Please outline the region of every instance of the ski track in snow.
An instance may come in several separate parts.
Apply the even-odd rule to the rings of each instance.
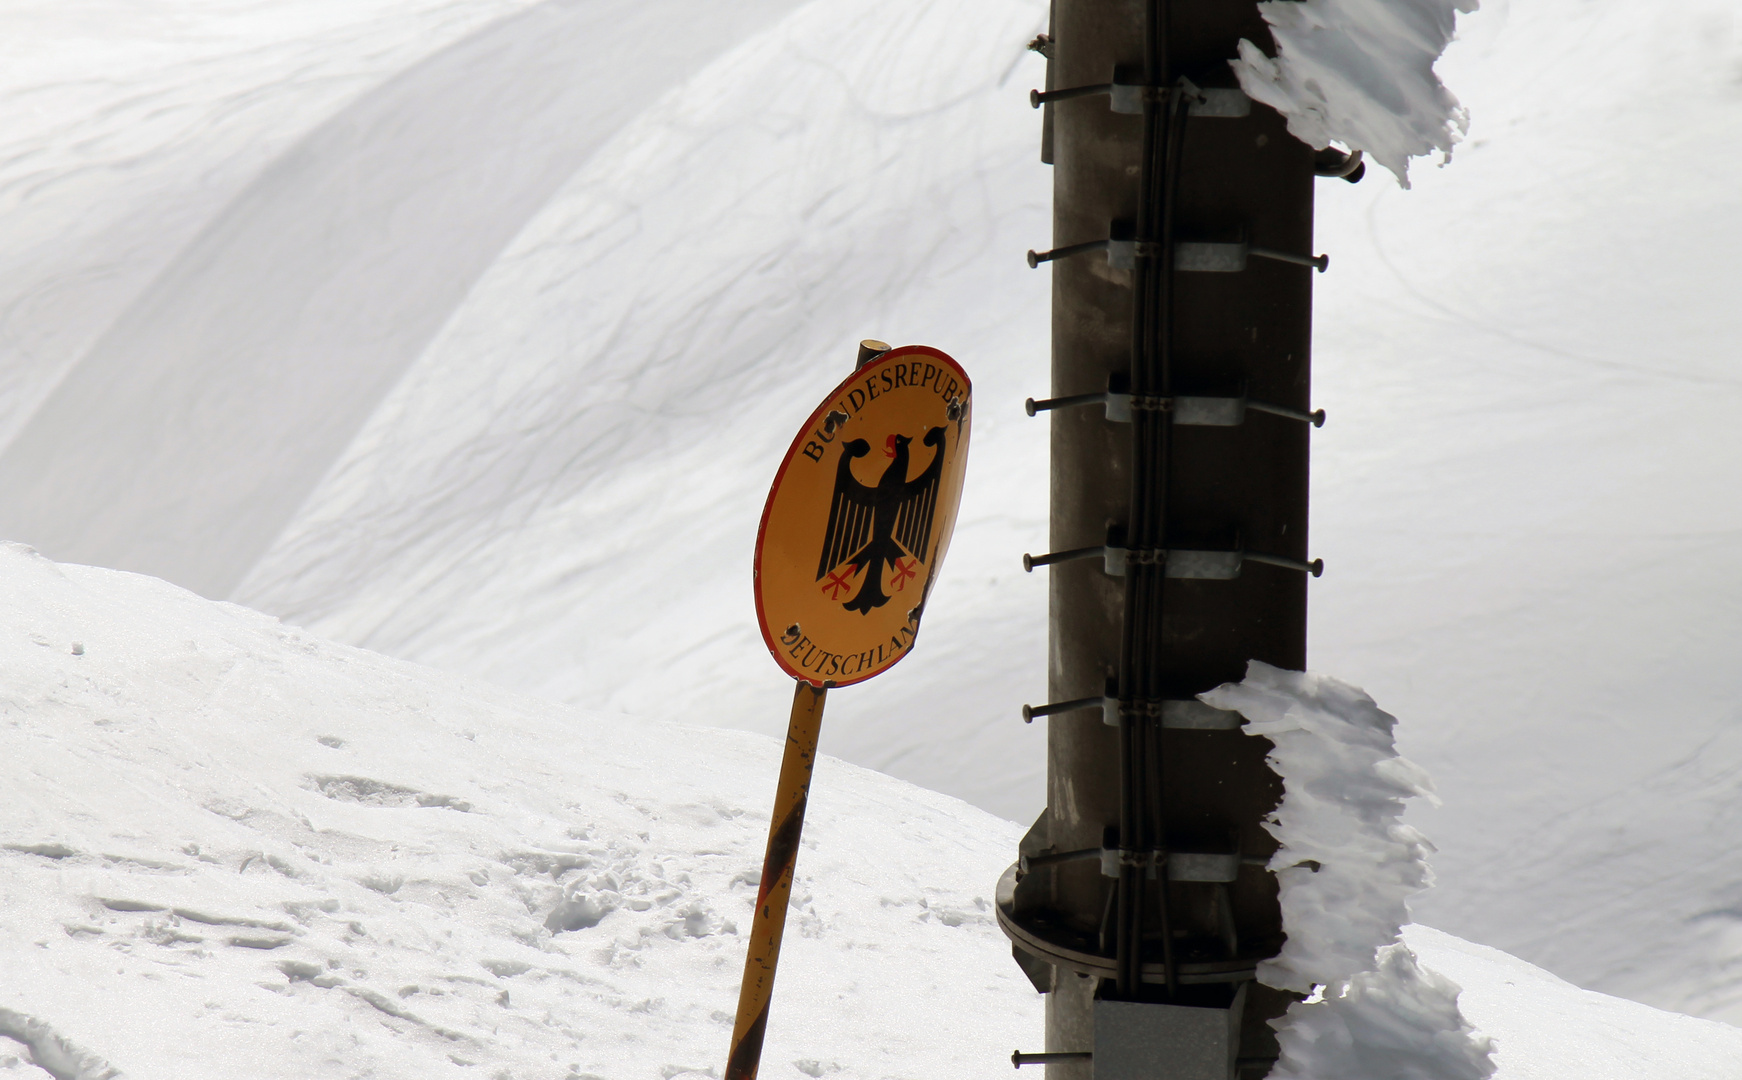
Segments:
[[[773,460],[814,397],[840,378],[859,336],[937,344],[966,363],[981,399],[964,516],[919,649],[896,673],[832,702],[826,750],[1026,820],[1041,803],[1045,731],[1016,721],[1016,706],[1043,696],[1045,579],[1014,572],[1019,552],[1045,548],[1045,423],[1021,417],[1020,399],[1045,390],[1047,274],[1023,269],[1019,252],[1046,241],[1049,174],[1035,160],[1037,121],[1022,98],[1041,68],[1020,46],[1045,18],[1041,4],[811,4],[739,45],[630,120],[507,241],[233,596],[353,642],[582,705],[775,732],[785,692],[750,628],[750,541]],[[1437,69],[1474,118],[1451,169],[1418,169],[1408,194],[1378,183],[1319,185],[1318,248],[1334,254],[1333,271],[1317,280],[1315,400],[1332,418],[1314,438],[1314,551],[1329,567],[1313,588],[1313,667],[1364,685],[1402,717],[1400,748],[1435,775],[1445,806],[1412,815],[1439,844],[1439,888],[1416,902],[1416,917],[1538,960],[1575,982],[1706,1015],[1742,1020],[1739,861],[1730,842],[1742,745],[1726,735],[1742,700],[1738,405],[1742,313],[1728,293],[1742,232],[1733,192],[1742,163],[1742,21],[1724,0],[1488,0]],[[8,253],[0,269],[0,437],[7,437],[205,226],[291,145],[395,74],[525,4],[249,6],[229,23],[185,0],[124,21],[101,3],[44,7],[30,24],[64,47],[8,69],[9,137],[0,164]],[[179,12],[225,32],[182,38],[165,27]],[[184,430],[190,446],[221,461],[234,447]],[[108,19],[119,43],[72,29]],[[103,458],[102,429],[72,452]]]

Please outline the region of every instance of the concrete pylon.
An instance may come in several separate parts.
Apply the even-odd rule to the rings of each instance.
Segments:
[[[1055,172],[1052,249],[1029,255],[1053,274],[1052,388],[1030,408],[1051,423],[1051,548],[1027,561],[1050,576],[1050,701],[1030,711],[1048,722],[1048,804],[999,887],[999,917],[1022,967],[1048,999],[1045,1064],[1051,1080],[1216,1080],[1265,1074],[1278,1051],[1270,1026],[1292,998],[1252,981],[1257,962],[1278,952],[1283,938],[1275,878],[1262,865],[1276,846],[1260,824],[1280,799],[1280,781],[1264,762],[1270,743],[1238,731],[1239,717],[1198,704],[1194,695],[1243,675],[1248,660],[1305,669],[1307,584],[1323,568],[1307,552],[1308,451],[1311,432],[1324,418],[1310,407],[1311,280],[1326,262],[1311,251],[1315,152],[1288,134],[1281,116],[1241,95],[1228,64],[1243,37],[1268,50],[1272,41],[1255,5],[1208,0],[1055,0],[1051,30],[1037,45],[1049,58],[1043,155]]]

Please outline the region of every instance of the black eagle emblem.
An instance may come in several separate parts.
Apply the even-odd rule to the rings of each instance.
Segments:
[[[908,479],[910,437],[898,434],[889,437],[888,448],[892,459],[875,486],[863,485],[853,474],[852,461],[868,454],[871,446],[861,438],[842,443],[831,508],[817,574],[833,600],[849,588],[852,575],[865,572],[857,593],[842,605],[847,610],[866,614],[890,600],[883,590],[883,570],[894,569],[898,586],[914,575],[914,569],[903,560],[928,561],[934,513],[945,454],[946,428],[932,427],[923,438],[923,444],[936,448],[931,461],[918,477]],[[834,572],[845,563],[850,567],[844,572]]]

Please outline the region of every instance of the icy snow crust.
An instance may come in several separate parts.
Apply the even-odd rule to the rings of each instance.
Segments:
[[[640,1080],[716,1075],[725,1053],[781,743],[758,735],[581,712],[322,640],[235,605],[213,603],[151,578],[50,562],[17,544],[0,547],[0,900],[0,1071],[34,1058],[60,1080],[244,1076],[288,1080],[359,1077]],[[773,1080],[1001,1076],[1011,1048],[1039,1045],[1043,1010],[992,920],[988,897],[1022,830],[959,801],[823,757],[816,772],[762,1075]],[[1425,963],[1463,985],[1462,1009],[1498,1046],[1500,1080],[1733,1080],[1742,1031],[1583,991],[1507,955],[1415,926],[1406,938]],[[1364,1044],[1383,1048],[1388,1031],[1363,1028]]]
[[[1286,942],[1278,957],[1260,964],[1257,977],[1267,985],[1313,995],[1291,1006],[1277,1026],[1282,1058],[1271,1075],[1277,1080],[1486,1080],[1494,1071],[1491,1039],[1476,1035],[1458,1009],[1459,986],[1419,964],[1416,954],[1401,941],[1409,897],[1430,885],[1429,845],[1418,831],[1400,821],[1408,798],[1433,795],[1428,775],[1395,752],[1395,718],[1379,709],[1365,692],[1328,676],[1287,671],[1254,661],[1243,680],[1200,695],[1207,703],[1245,716],[1244,732],[1269,739],[1274,747],[1266,759],[1285,783],[1282,801],[1265,827],[1281,845],[1269,863],[1278,881]]]
[[[1245,92],[1286,116],[1291,134],[1320,150],[1334,142],[1369,155],[1392,172],[1403,187],[1408,188],[1408,159],[1440,150],[1448,161],[1454,144],[1469,128],[1469,115],[1435,73],[1434,66],[1454,36],[1456,13],[1476,11],[1479,0],[1271,0],[1258,4],[1275,40],[1274,60],[1251,41],[1241,41],[1233,68]]]

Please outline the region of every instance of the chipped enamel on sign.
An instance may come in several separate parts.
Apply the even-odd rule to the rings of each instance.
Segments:
[[[971,387],[966,373],[946,354],[924,346],[906,346],[887,352],[854,373],[818,406],[792,443],[773,484],[761,520],[755,556],[755,597],[761,633],[776,662],[791,676],[816,686],[842,686],[860,682],[888,669],[912,649],[928,594],[946,554],[960,501],[970,433]]]

